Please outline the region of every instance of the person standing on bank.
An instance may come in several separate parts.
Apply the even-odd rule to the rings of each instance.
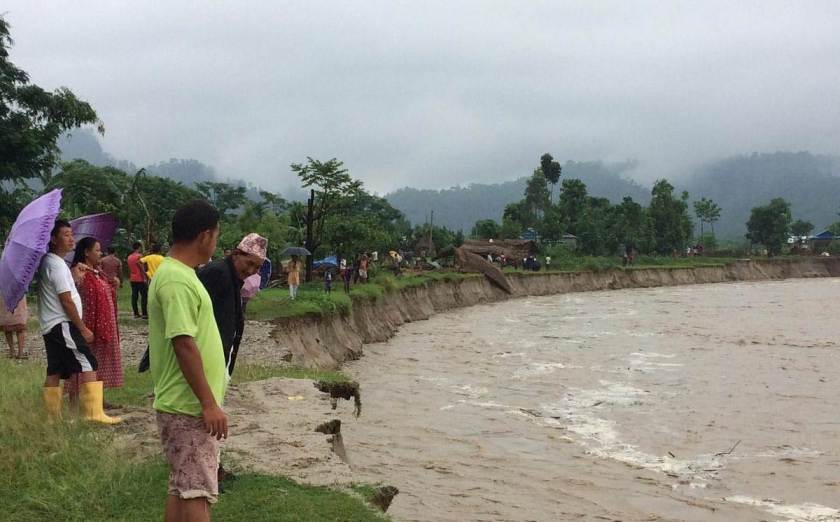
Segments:
[[[194,201],[176,210],[172,223],[172,248],[153,276],[149,291],[149,329],[150,367],[154,385],[154,407],[161,440],[170,471],[165,517],[167,521],[210,521],[210,507],[218,498],[219,441],[228,435],[228,418],[221,408],[227,384],[227,374],[223,349],[210,296],[196,274],[195,268],[209,259],[215,250],[219,232],[219,212],[205,201]]]
[[[293,301],[297,296],[297,291],[300,284],[300,274],[302,267],[302,263],[298,255],[292,255],[291,261],[287,264],[287,282],[289,287],[290,297]]]
[[[82,300],[83,314],[82,318],[84,323],[94,334],[94,339],[90,344],[91,350],[97,361],[97,374],[104,388],[118,388],[125,385],[121,360],[120,337],[115,300],[116,296],[112,286],[113,278],[106,273],[91,268],[84,271],[82,280],[76,284]],[[100,264],[101,250],[99,241],[92,237],[85,237],[76,244],[72,267],[82,264],[88,267],[94,267]],[[76,378],[65,380],[65,389],[74,403],[79,383]]]
[[[105,424],[116,424],[121,422],[120,418],[107,416],[103,410],[103,384],[97,377],[97,362],[89,347],[95,336],[82,320],[82,300],[76,288],[76,282],[81,281],[87,266],[80,262],[71,273],[63,257],[74,249],[74,239],[70,223],[64,220],[57,220],[51,234],[48,253],[43,257],[39,269],[39,320],[47,354],[47,374],[43,390],[43,398],[49,418],[54,421],[61,418],[62,400],[61,379],[67,379],[78,373],[82,419]]]
[[[0,329],[4,332],[6,341],[9,347],[9,358],[26,359],[28,356],[25,350],[26,346],[26,338],[28,315],[28,309],[25,295],[12,312],[8,312],[0,294]],[[17,341],[17,350],[15,354],[15,337]]]
[[[244,330],[244,310],[241,294],[242,285],[245,279],[257,273],[265,260],[268,240],[254,233],[247,235],[229,255],[222,259],[212,261],[198,271],[198,277],[206,289],[212,302],[215,320],[221,336],[228,376],[232,376],[240,344]]]
[[[142,245],[140,242],[135,242],[132,247],[133,251],[127,258],[126,262],[129,270],[129,277],[132,291],[131,298],[131,303],[134,319],[140,318],[147,319],[148,277],[140,261],[143,256],[141,251]],[[138,297],[140,301],[140,309],[138,309]],[[142,315],[139,313],[142,309]]]
[[[100,270],[107,276],[109,284],[113,287],[116,295],[116,291],[122,286],[122,263],[116,255],[116,251],[114,247],[108,247],[106,250],[106,254],[101,259],[99,263]]]
[[[150,254],[140,258],[140,262],[144,268],[149,280],[151,280],[156,272],[156,271],[164,259],[164,257],[161,253],[161,248],[159,244],[153,243],[150,249]]]

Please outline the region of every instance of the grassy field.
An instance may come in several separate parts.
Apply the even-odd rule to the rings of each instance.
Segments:
[[[420,274],[406,273],[403,277],[397,278],[390,274],[379,274],[366,284],[353,285],[349,294],[345,293],[342,285],[334,281],[332,294],[324,292],[322,283],[306,283],[301,285],[296,299],[291,301],[287,288],[265,289],[258,294],[247,304],[247,318],[254,320],[268,320],[291,317],[344,315],[350,312],[354,302],[365,301],[374,301],[389,293],[398,291],[404,288],[418,287],[436,281],[454,281],[479,276],[475,274],[464,274],[448,271],[442,272],[429,272]]]
[[[627,270],[662,268],[670,269],[679,268],[688,268],[708,266],[723,266],[736,260],[732,258],[696,257],[681,257],[637,256],[633,265],[624,267],[620,258],[616,257],[574,256],[553,256],[548,271],[578,272],[587,271],[603,271],[612,269]],[[541,257],[540,263],[545,259]]]
[[[168,471],[162,458],[134,460],[115,446],[114,430],[79,422],[66,422],[50,425],[45,422],[40,396],[44,367],[36,362],[16,362],[0,357],[0,379],[3,383],[3,392],[0,396],[0,417],[2,424],[0,441],[0,519],[7,521],[38,521],[42,520],[143,521],[162,519]],[[361,496],[326,488],[300,485],[284,477],[246,474],[226,485],[226,491],[213,511],[214,521],[262,520],[295,521],[348,520],[371,521],[384,519],[361,500]],[[109,393],[109,401],[127,404],[148,404],[150,388],[146,377],[127,370],[127,387],[118,393]],[[254,366],[237,368],[237,380],[244,381],[276,375],[342,379],[338,373],[308,374],[303,371]]]

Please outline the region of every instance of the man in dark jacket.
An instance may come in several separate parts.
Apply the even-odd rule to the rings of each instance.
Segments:
[[[259,271],[265,260],[268,240],[254,233],[247,235],[229,255],[223,258],[209,263],[198,270],[198,277],[206,289],[212,301],[214,316],[222,342],[228,375],[232,376],[239,347],[244,329],[244,313],[241,296],[241,289],[245,279]],[[139,365],[139,371],[144,372],[149,369],[148,347]]]
[[[245,279],[259,271],[265,259],[268,240],[254,233],[247,235],[229,255],[206,265],[198,271],[198,277],[206,288],[213,304],[213,310],[222,341],[229,377],[233,372],[236,359],[244,328],[244,314],[241,296],[241,289]]]

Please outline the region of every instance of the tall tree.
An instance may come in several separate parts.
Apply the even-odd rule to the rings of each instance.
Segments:
[[[549,196],[550,201],[553,201],[553,191],[561,176],[562,168],[559,162],[555,161],[550,153],[544,153],[540,159],[540,169],[546,179],[551,185]]]
[[[586,185],[580,179],[564,179],[561,186],[562,188],[559,196],[557,205],[565,232],[571,234],[578,235],[580,231],[580,225],[586,218],[587,208],[589,201]]]
[[[674,194],[674,187],[665,179],[657,180],[652,189],[652,194],[649,211],[652,222],[657,251],[662,254],[668,254],[674,251],[681,251],[692,236],[692,225],[688,212],[688,193],[684,191],[678,199]]]
[[[709,223],[712,229],[712,233],[714,236],[714,224],[720,217],[721,209],[715,202],[704,197],[699,200],[694,202],[695,215],[697,216],[700,223],[700,236],[704,237],[704,224]]]
[[[340,206],[342,199],[356,194],[362,190],[362,182],[352,179],[342,162],[334,158],[324,162],[307,157],[307,164],[295,163],[291,164],[291,170],[298,175],[304,188],[310,188],[311,192],[306,219],[307,234],[306,248],[314,254],[323,241],[327,221],[336,211]],[[311,282],[312,264],[313,259],[311,255],[307,260],[306,280]]]
[[[204,181],[195,184],[196,190],[215,207],[223,218],[228,216],[231,211],[241,208],[247,201],[246,193],[247,189],[243,186],[235,186],[221,182]]]
[[[634,201],[630,196],[623,198],[622,202],[615,206],[614,226],[615,230],[613,234],[618,244],[634,248],[641,252],[649,252],[655,248],[655,242],[653,238],[648,214],[641,204]]]
[[[754,244],[762,244],[767,250],[769,256],[781,254],[782,248],[789,236],[791,223],[791,212],[789,203],[781,198],[775,198],[767,205],[752,208],[748,223],[746,237]]]
[[[814,228],[814,225],[810,222],[804,221],[799,219],[791,224],[791,233],[798,238],[804,236],[808,236]]]
[[[498,239],[501,229],[500,225],[495,220],[489,219],[477,221],[471,231],[471,237],[477,239]]]
[[[525,201],[528,209],[535,221],[541,219],[550,204],[550,196],[547,185],[547,181],[540,171],[536,170],[528,181],[525,190]]]
[[[261,190],[259,193],[261,198],[268,208],[276,214],[280,214],[289,209],[289,202],[283,198],[280,194],[276,194],[266,191]]]

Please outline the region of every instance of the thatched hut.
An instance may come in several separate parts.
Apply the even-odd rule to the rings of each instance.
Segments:
[[[419,258],[434,257],[437,255],[436,249],[433,240],[429,237],[424,235],[415,243],[414,247],[414,251]]]
[[[511,239],[504,239],[502,240],[466,240],[462,246],[465,250],[479,255],[486,258],[487,254],[492,254],[493,258],[503,255],[512,259],[521,259],[537,254],[537,247],[535,242],[531,240]]]

